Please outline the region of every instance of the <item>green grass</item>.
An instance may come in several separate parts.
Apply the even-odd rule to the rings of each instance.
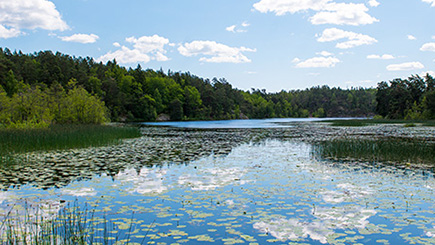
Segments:
[[[403,124],[409,127],[410,126],[418,124],[422,124],[424,126],[435,126],[435,121],[433,120],[412,120],[380,119],[351,119],[349,120],[330,120],[320,121],[322,122],[326,122],[331,123],[331,126],[355,127],[360,127],[379,124]]]
[[[317,156],[322,158],[340,160],[348,159],[370,161],[381,162],[385,161],[389,162],[404,163],[412,163],[435,164],[435,143],[422,140],[406,139],[381,139],[377,140],[367,139],[342,139],[338,140],[326,141],[318,143],[314,146],[313,153]]]
[[[94,147],[118,143],[121,139],[138,137],[142,136],[138,127],[129,127],[105,125],[53,125],[46,129],[0,129],[0,163],[9,163],[14,159],[14,155],[28,152],[70,149],[79,148]]]
[[[25,204],[20,210],[12,208],[0,222],[0,244],[49,244],[53,245],[60,244],[84,244],[118,244],[119,241],[122,244],[129,243],[132,229],[135,225],[133,221],[134,212],[130,220],[125,220],[127,227],[122,229],[126,232],[119,232],[117,224],[106,218],[105,214],[98,214],[88,206],[80,207],[76,201],[72,204],[68,203],[57,211],[48,211],[44,205],[36,206]],[[146,233],[141,243],[145,243]]]

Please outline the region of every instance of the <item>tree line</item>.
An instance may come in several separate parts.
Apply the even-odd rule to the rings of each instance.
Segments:
[[[382,102],[379,94],[382,89],[362,88],[341,89],[319,86],[301,90],[282,91],[270,94],[264,90],[255,89],[244,91],[234,88],[225,78],[202,78],[186,72],[179,72],[145,69],[139,65],[135,68],[126,68],[117,64],[115,60],[105,63],[97,62],[90,58],[75,57],[57,52],[45,51],[29,54],[0,48],[0,82],[1,98],[9,104],[18,105],[20,99],[33,93],[47,98],[45,108],[55,105],[69,104],[91,98],[94,110],[89,109],[87,113],[95,113],[95,119],[86,118],[65,109],[60,110],[52,109],[50,120],[40,119],[32,115],[26,117],[21,114],[22,120],[27,120],[46,121],[50,123],[90,123],[106,121],[153,121],[157,119],[184,120],[198,120],[291,117],[360,117],[373,116],[377,113],[387,117],[393,117],[379,107]],[[80,91],[82,97],[74,99],[72,95]],[[5,103],[1,101],[0,112],[5,111]],[[25,110],[9,107],[9,111]],[[418,107],[423,104],[422,99],[417,101]],[[8,118],[15,118],[6,113]],[[96,110],[103,111],[99,115]],[[31,107],[37,104],[27,104]]]
[[[406,79],[397,79],[387,82],[381,82],[378,84],[376,98],[377,104],[376,109],[376,113],[386,118],[395,119],[410,119],[414,120],[429,119],[435,119],[435,79],[427,73],[426,76],[422,77],[414,75]]]

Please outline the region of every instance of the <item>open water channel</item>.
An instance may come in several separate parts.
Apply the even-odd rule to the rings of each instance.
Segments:
[[[280,120],[181,123],[166,125],[142,125],[142,138],[125,140],[121,145],[63,151],[34,153],[26,155],[25,163],[0,170],[0,215],[1,220],[38,215],[49,221],[63,208],[72,207],[87,211],[88,221],[98,228],[91,231],[93,242],[153,244],[290,244],[294,243],[317,244],[435,244],[435,181],[432,164],[418,165],[410,159],[398,162],[357,159],[332,159],[324,157],[315,150],[318,142],[329,141],[342,137],[351,138],[412,138],[434,143],[434,129],[425,127],[405,128],[401,125],[378,125],[358,128],[332,127],[326,123],[286,119]],[[0,229],[5,232],[4,222]]]

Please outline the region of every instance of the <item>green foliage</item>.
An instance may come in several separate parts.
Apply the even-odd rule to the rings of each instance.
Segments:
[[[408,79],[395,79],[389,82],[382,82],[378,84],[378,88],[376,96],[377,103],[376,112],[385,118],[396,119],[407,119],[411,120],[426,119],[431,119],[435,118],[435,86],[434,79],[428,74],[423,78],[417,75],[409,77]]]
[[[70,83],[70,89],[67,94],[59,84],[53,83],[51,88],[42,90],[40,86],[26,86],[10,98],[6,96],[5,90],[0,90],[0,127],[7,128],[23,129],[30,128],[46,128],[53,123],[62,124],[70,124],[74,123],[81,124],[100,124],[108,121],[107,116],[107,109],[102,101],[96,97],[91,95],[83,87],[77,87],[74,83]]]
[[[59,118],[55,118],[57,123],[66,124],[76,123],[83,124],[101,124],[108,121],[107,116],[107,110],[103,102],[94,96],[90,95],[84,88],[80,87],[75,87],[70,90],[65,98],[61,102],[61,111],[59,114]]]
[[[153,121],[160,114],[172,115],[171,120],[215,119],[290,117],[331,117],[372,116],[375,105],[375,89],[354,88],[347,90],[325,86],[314,87],[306,90],[282,91],[278,93],[268,93],[264,90],[243,91],[233,88],[231,84],[223,78],[203,79],[189,73],[154,71],[149,69],[144,70],[139,66],[135,69],[127,69],[118,65],[115,61],[110,61],[105,64],[97,63],[91,58],[78,58],[48,51],[25,55],[20,53],[0,49],[0,83],[7,95],[13,97],[26,86],[37,87],[44,93],[48,93],[48,106],[54,115],[51,121],[58,123],[97,123],[105,121],[101,112],[102,105],[92,98],[99,98],[108,109],[108,118],[114,121],[137,120]],[[42,124],[51,118],[37,117],[31,123]],[[86,112],[95,113],[95,118],[85,117]],[[0,120],[11,117],[4,112]],[[89,103],[88,108],[82,103]],[[73,109],[68,107],[71,103]]]

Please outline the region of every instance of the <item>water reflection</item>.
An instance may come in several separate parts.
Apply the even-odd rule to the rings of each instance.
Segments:
[[[432,175],[410,167],[398,168],[393,165],[358,160],[334,161],[313,154],[316,141],[309,139],[313,131],[310,127],[305,129],[241,130],[215,130],[149,129],[142,138],[126,141],[125,145],[38,155],[39,159],[57,161],[60,167],[48,168],[48,182],[43,182],[44,170],[42,161],[33,172],[35,178],[22,183],[33,183],[36,187],[25,186],[5,192],[0,192],[0,203],[2,207],[23,197],[40,194],[39,199],[68,200],[76,198],[82,202],[90,202],[97,208],[96,215],[105,215],[117,228],[119,234],[128,234],[132,242],[141,242],[145,237],[147,242],[162,243],[197,243],[207,241],[223,243],[249,242],[263,244],[270,242],[342,243],[374,243],[381,238],[393,244],[418,241],[435,242],[435,198],[434,194],[435,180]],[[41,190],[41,187],[49,187],[55,176],[69,180],[59,185],[59,189]],[[128,233],[129,224],[134,224],[133,233]],[[2,183],[6,186],[11,177],[5,177]],[[327,137],[331,133],[326,130],[323,136]],[[69,173],[75,171],[75,175],[68,177]],[[129,221],[133,212],[135,220]],[[19,168],[31,168],[30,164]],[[69,170],[66,162],[70,163]]]

